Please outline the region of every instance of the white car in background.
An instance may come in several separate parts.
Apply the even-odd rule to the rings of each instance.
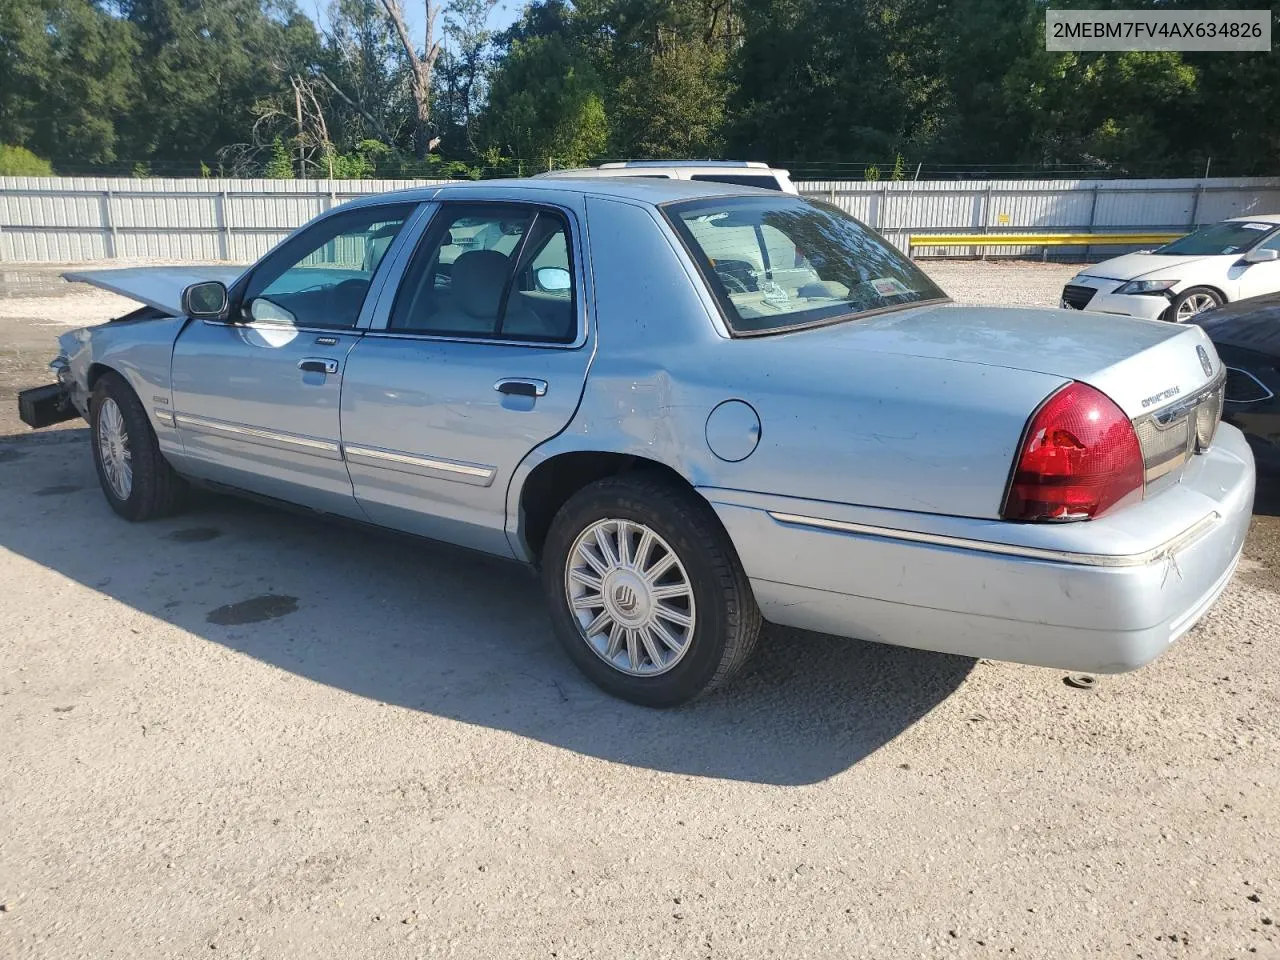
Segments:
[[[724,161],[669,160],[665,161],[623,161],[606,163],[593,167],[548,171],[535,176],[542,178],[636,177],[652,179],[675,179],[706,182],[715,182],[771,190],[798,195],[798,190],[790,178],[789,171],[770,167],[765,163],[754,161]]]
[[[1184,323],[1200,312],[1233,301],[1280,291],[1280,214],[1234,218],[1202,228],[1154,250],[1127,254],[1087,267],[1063,288],[1061,307]]]

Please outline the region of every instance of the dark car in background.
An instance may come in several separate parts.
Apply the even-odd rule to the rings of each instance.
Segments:
[[[1238,301],[1203,313],[1194,318],[1214,343],[1218,353],[1227,370],[1223,419],[1242,429],[1253,448],[1259,469],[1280,470],[1280,292]]]

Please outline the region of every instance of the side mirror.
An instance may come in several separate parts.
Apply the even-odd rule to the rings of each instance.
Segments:
[[[558,267],[544,267],[537,270],[535,276],[536,283],[542,291],[551,292],[557,292],[569,290],[572,284],[572,279],[568,270]]]
[[[1256,249],[1256,248],[1246,253],[1243,259],[1247,263],[1251,264],[1256,263],[1273,262],[1280,259],[1280,252],[1274,249]]]
[[[222,319],[226,314],[229,298],[226,286],[221,281],[205,281],[185,287],[180,301],[184,312],[189,317],[200,319]]]

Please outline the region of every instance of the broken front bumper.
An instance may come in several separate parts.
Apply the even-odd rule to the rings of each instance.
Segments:
[[[19,415],[21,420],[33,429],[38,429],[79,417],[80,413],[72,402],[67,385],[56,383],[23,391],[18,394]]]
[[[72,380],[65,355],[60,355],[48,365],[55,374],[59,382],[22,391],[18,394],[19,415],[21,420],[33,429],[39,429],[83,415],[74,401],[72,393]]]

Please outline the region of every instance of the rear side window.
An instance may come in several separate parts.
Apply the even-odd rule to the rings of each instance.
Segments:
[[[433,220],[405,273],[389,318],[389,330],[440,336],[559,343],[571,342],[576,336],[575,290],[569,228],[566,218],[557,211],[520,204],[444,204]]]
[[[883,238],[836,207],[783,195],[713,198],[664,204],[662,210],[685,242],[735,335],[755,335],[854,318],[863,314],[945,300],[946,296],[916,265]]]
[[[753,187],[777,191],[781,192],[782,188],[775,177],[760,175],[708,174],[695,174],[690,179],[696,181],[717,182],[741,186]]]

